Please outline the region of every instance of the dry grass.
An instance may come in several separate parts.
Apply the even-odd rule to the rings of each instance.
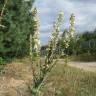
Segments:
[[[49,77],[45,82],[45,84],[43,88],[42,89],[42,96],[96,96],[96,73],[88,72],[86,72],[83,70],[72,67],[65,66],[64,64],[58,64],[52,71]]]
[[[82,70],[72,67],[65,66],[64,64],[59,64],[60,62],[59,60],[59,63],[54,67],[52,71],[49,75],[44,84],[43,89],[42,87],[40,96],[96,96],[96,73],[88,72],[86,72]],[[31,65],[28,58],[25,58],[21,60],[16,60],[11,63],[6,65],[0,77],[0,96],[32,96],[32,95],[28,87],[28,86],[32,84],[32,72]]]
[[[6,65],[4,69],[3,71],[2,69],[2,73],[4,74],[1,74],[0,79],[0,96],[31,96],[30,90],[28,88],[29,84],[30,86],[32,82],[32,70],[30,66],[31,66],[29,60],[26,58],[22,60],[16,60],[11,63]]]

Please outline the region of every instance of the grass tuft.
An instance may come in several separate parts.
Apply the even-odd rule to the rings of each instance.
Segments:
[[[45,85],[42,90],[43,94],[43,96],[96,96],[96,73],[88,72],[83,71],[83,70],[71,67],[66,66],[66,67],[62,64],[63,65],[59,64],[52,70],[52,71],[49,77],[49,79],[48,77],[45,83]]]

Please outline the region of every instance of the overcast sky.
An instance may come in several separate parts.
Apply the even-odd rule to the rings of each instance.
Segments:
[[[42,44],[46,44],[48,42],[49,38],[49,36],[52,30],[52,26],[54,21],[55,20],[57,15],[59,11],[63,11],[64,13],[64,21],[61,29],[63,30],[64,28],[68,28],[69,24],[69,17],[71,13],[74,13],[75,15],[76,20],[75,22],[75,26],[76,32],[81,32],[89,30],[94,30],[96,26],[96,0],[36,0],[35,5],[37,7],[38,11],[38,13],[40,21],[40,35],[41,33],[40,37],[41,41]]]

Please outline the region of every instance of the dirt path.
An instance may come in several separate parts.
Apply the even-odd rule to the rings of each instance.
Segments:
[[[75,61],[72,61],[68,62],[68,65],[74,67],[85,70],[86,71],[96,72],[96,62],[83,62]],[[64,60],[62,59],[60,59],[59,62],[60,64],[64,64]]]
[[[31,96],[31,94],[29,90],[29,85],[31,85],[32,79],[32,73],[30,62],[26,62],[29,61],[25,59],[25,61],[23,62],[15,61],[11,63],[6,65],[4,69],[4,70],[1,71],[0,76],[0,96]]]
[[[79,62],[75,61],[77,62],[73,61],[75,62],[69,62],[69,64],[70,66],[78,68],[83,69],[86,71],[96,72],[96,62]]]

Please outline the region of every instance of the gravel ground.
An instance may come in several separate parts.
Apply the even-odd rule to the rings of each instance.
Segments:
[[[79,62],[75,61],[77,62],[69,62],[69,64],[70,66],[82,69],[86,71],[89,71],[96,72],[96,62]]]
[[[74,67],[85,70],[86,71],[96,72],[96,62],[86,62],[74,61],[70,61],[69,60],[68,65]],[[64,64],[64,60],[62,59],[60,59],[59,62],[60,64]]]

